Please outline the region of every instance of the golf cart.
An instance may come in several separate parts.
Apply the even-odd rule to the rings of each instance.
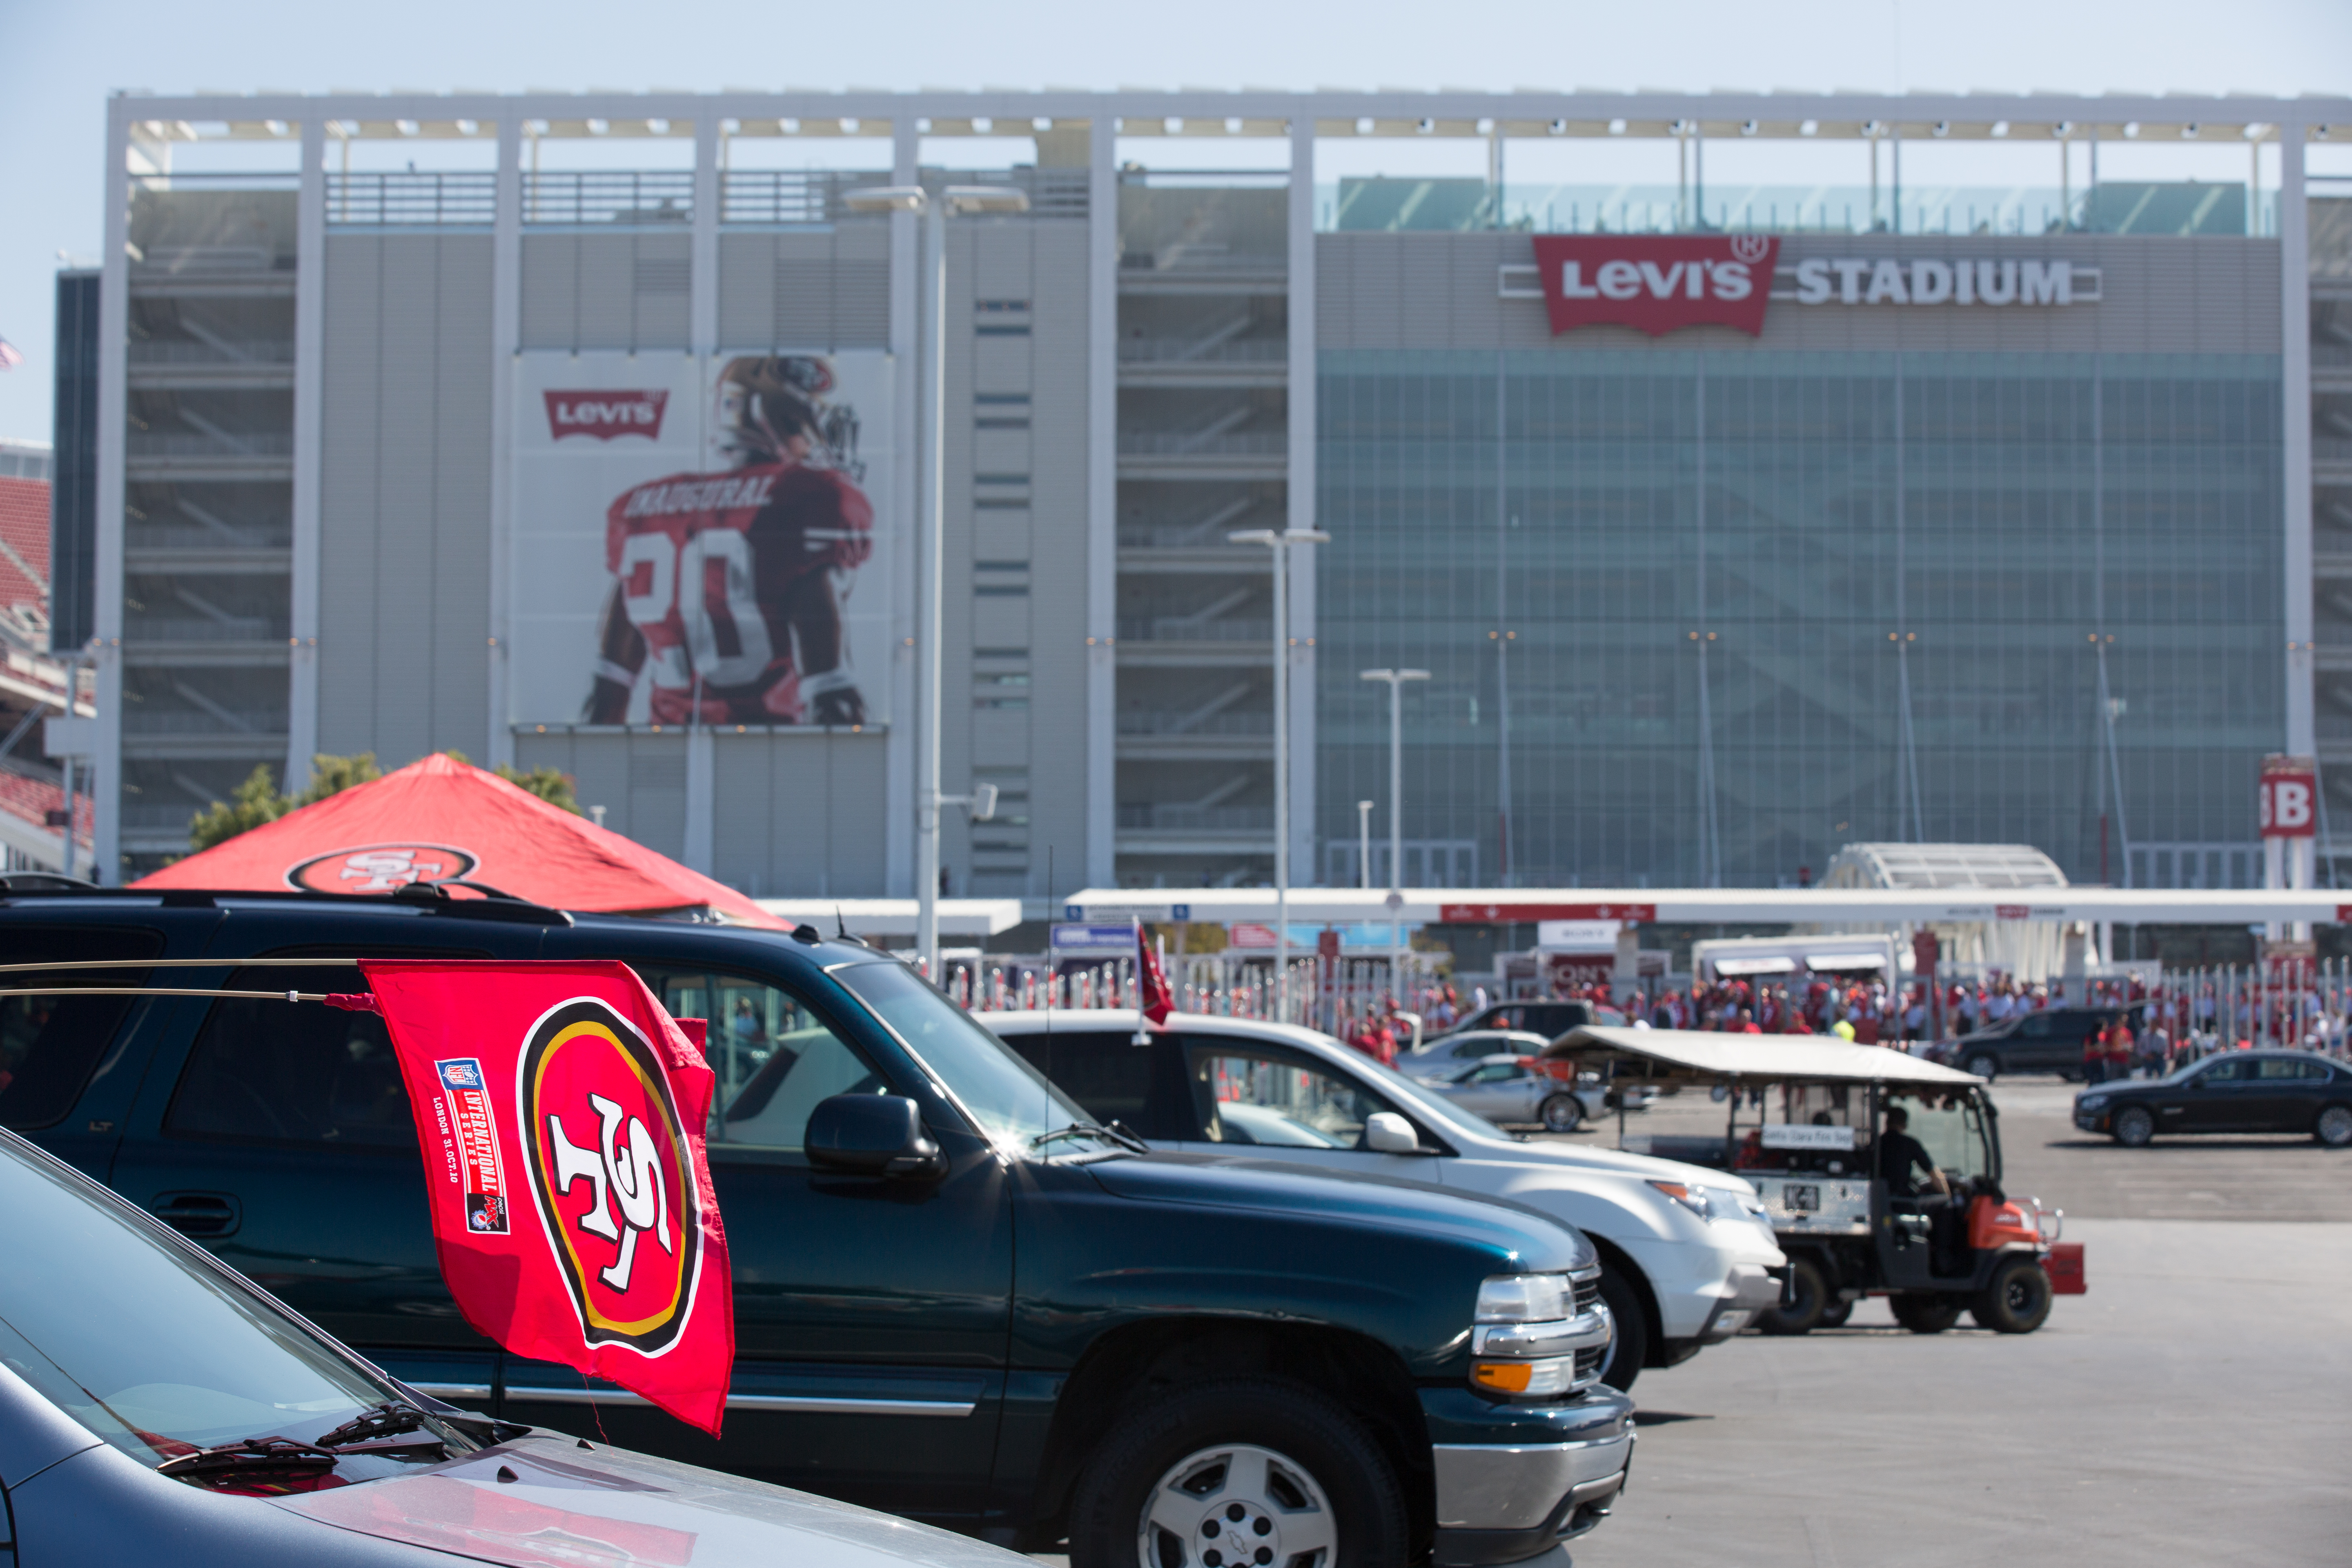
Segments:
[[[1545,1053],[1622,1081],[1645,1079],[1662,1088],[1706,1088],[1724,1118],[1722,1130],[1659,1131],[1621,1139],[1624,1149],[1735,1172],[1757,1187],[1790,1268],[1781,1304],[1759,1315],[1762,1332],[1790,1334],[1843,1323],[1861,1296],[1885,1295],[1898,1322],[1916,1333],[1943,1332],[1967,1309],[1980,1325],[2008,1333],[2032,1332],[2046,1320],[2053,1293],[2081,1293],[2081,1247],[2059,1247],[2058,1268],[2050,1267],[2063,1215],[2003,1194],[1998,1117],[1979,1079],[1887,1048],[1816,1038],[1588,1026],[1563,1035]],[[1880,1173],[1880,1131],[1899,1110],[1948,1191],[1894,1191]]]

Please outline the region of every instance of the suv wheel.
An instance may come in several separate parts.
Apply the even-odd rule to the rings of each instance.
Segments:
[[[2342,1148],[2352,1145],[2352,1107],[2331,1105],[2322,1110],[2315,1124],[2315,1136],[2324,1145],[2330,1148]]]
[[[1958,1299],[1940,1295],[1920,1294],[1896,1294],[1889,1298],[1890,1308],[1898,1324],[1915,1334],[1938,1334],[1949,1329],[1958,1321],[1963,1303]]]
[[[2041,1327],[2049,1315],[2053,1299],[2053,1287],[2045,1269],[2032,1258],[2019,1253],[1997,1266],[1987,1287],[1971,1303],[1971,1315],[1979,1325],[2003,1333],[2028,1333]]]
[[[1584,1114],[1581,1103],[1572,1093],[1561,1092],[1553,1094],[1545,1100],[1539,1108],[1540,1120],[1546,1131],[1556,1133],[1573,1132],[1581,1125]]]
[[[1301,1383],[1252,1376],[1208,1382],[1149,1405],[1112,1429],[1079,1478],[1070,1513],[1069,1562],[1078,1568],[1402,1568],[1408,1555],[1409,1538],[1402,1490],[1377,1443],[1341,1405]]]
[[[1599,1283],[1601,1299],[1612,1313],[1614,1330],[1611,1346],[1599,1380],[1620,1392],[1628,1394],[1646,1363],[1647,1326],[1637,1290],[1606,1262]]]
[[[2145,1107],[2128,1106],[2116,1113],[2111,1127],[2115,1140],[2126,1147],[2137,1148],[2145,1147],[2151,1142],[2155,1129],[2154,1117]]]
[[[1770,1335],[1801,1335],[1821,1325],[1828,1309],[1829,1296],[1828,1285],[1818,1265],[1807,1257],[1790,1257],[1783,1303],[1763,1310],[1755,1320],[1759,1331]]]
[[[1991,1054],[1979,1052],[1972,1054],[1966,1059],[1962,1070],[1969,1074],[1990,1081],[1997,1078],[2000,1070],[1999,1059]]]

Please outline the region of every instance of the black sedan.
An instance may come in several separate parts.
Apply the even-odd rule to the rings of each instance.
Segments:
[[[2084,1089],[2074,1100],[2074,1123],[2081,1131],[2107,1133],[2127,1147],[2143,1147],[2158,1134],[2225,1133],[2306,1133],[2331,1148],[2352,1146],[2352,1068],[2315,1053],[2284,1050],[2227,1051],[2187,1066],[2161,1080],[2111,1082]]]

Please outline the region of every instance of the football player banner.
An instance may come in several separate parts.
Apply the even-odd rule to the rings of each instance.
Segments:
[[[602,1376],[716,1437],[720,1429],[734,1355],[730,1268],[702,1134],[715,1086],[698,1038],[668,1016],[632,970],[618,962],[361,961],[398,1057],[425,1155],[431,1217],[443,1274],[466,1321],[511,1352]]]

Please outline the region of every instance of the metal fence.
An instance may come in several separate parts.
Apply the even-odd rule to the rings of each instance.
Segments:
[[[522,221],[527,225],[685,226],[692,221],[694,177],[692,171],[575,171],[524,173],[522,187]]]
[[[365,172],[327,175],[326,220],[331,226],[381,227],[397,226],[489,226],[495,217],[496,175],[487,172],[447,173]]]

